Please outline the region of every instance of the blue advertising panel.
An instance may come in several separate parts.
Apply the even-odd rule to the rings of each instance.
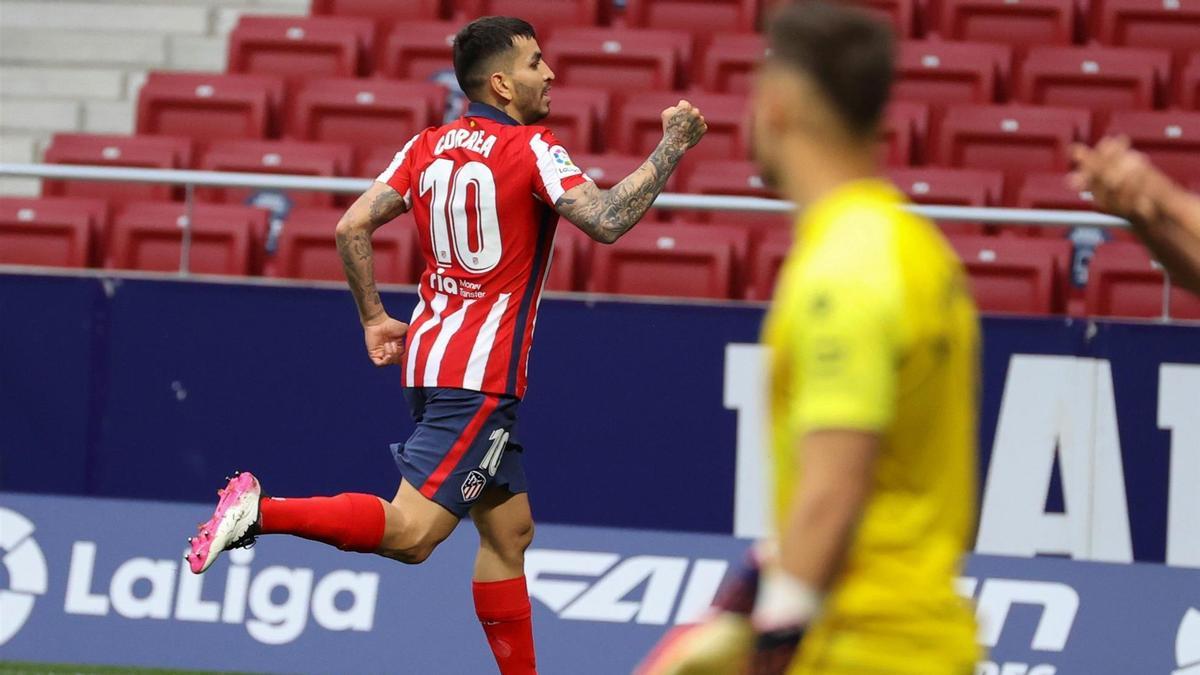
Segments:
[[[366,359],[351,297],[341,285],[183,281],[166,277],[50,276],[0,273],[0,489],[178,501],[206,500],[222,477],[234,469],[254,469],[272,494],[393,493],[399,478],[387,447],[411,431],[396,368],[376,369]],[[984,320],[983,392],[980,428],[981,519],[979,553],[1032,556],[1041,553],[1112,562],[1137,560],[1200,568],[1200,500],[1192,486],[1200,483],[1200,329],[1196,324],[1120,323],[1054,318],[989,317]],[[542,522],[753,535],[744,504],[763,488],[743,485],[746,469],[761,461],[762,445],[746,432],[760,424],[762,383],[752,355],[764,309],[760,305],[660,303],[550,296],[542,304],[518,436],[523,443],[535,517]],[[393,315],[407,317],[415,299],[411,289],[398,288],[383,294]]]
[[[287,537],[265,537],[253,549],[230,552],[202,576],[193,576],[180,559],[191,523],[206,517],[208,505],[0,494],[0,659],[282,673],[487,673],[495,670],[472,608],[469,580],[476,538],[468,526],[458,531],[422,566],[410,566]],[[980,641],[991,650],[978,675],[1154,674],[1193,675],[1200,671],[1200,571],[1147,564],[1120,565],[1063,560],[973,556],[959,584],[963,593],[974,598],[982,626]],[[549,525],[541,528],[526,561],[541,672],[604,675],[627,673],[669,627],[694,620],[710,603],[728,568],[743,556],[746,542],[727,536]]]

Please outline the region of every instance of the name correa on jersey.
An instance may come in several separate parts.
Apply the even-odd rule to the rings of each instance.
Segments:
[[[441,127],[425,129],[410,140],[378,179],[398,191],[412,208],[425,264],[419,288],[419,300],[411,319],[403,378],[404,386],[449,387],[522,397],[525,391],[528,359],[543,285],[549,271],[558,216],[552,205],[568,190],[588,180],[546,127],[522,125],[491,106],[473,102],[463,118]]]

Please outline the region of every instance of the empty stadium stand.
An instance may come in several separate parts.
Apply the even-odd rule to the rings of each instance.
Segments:
[[[179,203],[140,202],[127,205],[114,219],[111,226],[111,241],[107,258],[107,266],[116,269],[132,269],[154,271],[175,271],[179,269],[184,226],[189,224],[184,205]],[[267,225],[266,211],[250,207],[230,205],[196,204],[190,221],[191,237],[189,271],[199,274],[247,275],[252,272],[253,249],[263,240]]]
[[[1012,52],[1007,46],[995,44],[930,40],[926,41],[904,41],[899,43],[896,56],[896,81],[894,85],[894,97],[899,100],[919,101],[932,104],[969,103],[985,104],[1004,100],[1008,89],[1011,72]]]
[[[624,153],[647,155],[656,147],[662,137],[662,110],[678,103],[680,99],[686,99],[701,109],[709,128],[704,140],[689,152],[684,161],[686,165],[704,159],[722,159],[748,156],[747,101],[745,96],[730,94],[713,94],[701,92],[648,92],[623,102],[614,119],[615,124],[610,128],[611,148]]]
[[[314,77],[352,77],[368,74],[374,49],[376,25],[369,19],[341,17],[281,17],[243,16],[229,37],[228,71],[235,73],[253,73],[282,76],[292,85]]]
[[[1173,111],[1135,111],[1123,110],[1113,113],[1105,130],[1105,134],[1122,134],[1129,137],[1134,147],[1143,152],[1162,170],[1184,184],[1200,177],[1200,112]]]
[[[0,197],[0,264],[30,265],[64,267],[83,267],[95,264],[98,245],[103,235],[102,228],[107,219],[107,206],[100,200],[68,198],[40,198]]]
[[[1037,314],[1047,314],[1064,311],[1066,303],[1066,287],[1071,251],[1070,242],[1054,239],[1035,239],[954,235],[948,240],[967,269],[973,294],[980,310],[986,312]]]
[[[747,104],[754,69],[766,47],[760,31],[766,0],[522,0],[116,0],[102,21],[81,6],[69,17],[55,16],[50,4],[22,3],[21,15],[0,21],[0,160],[186,169],[191,168],[320,176],[377,175],[412,134],[456,109],[451,59],[453,37],[466,20],[487,13],[525,15],[534,24],[556,78],[547,125],[595,182],[606,189],[638,167],[661,136],[660,110],[685,97],[702,107],[711,133],[668,182],[668,190],[702,194],[771,196],[748,155]],[[917,203],[1088,210],[1091,198],[1064,185],[1068,144],[1121,132],[1173,177],[1200,188],[1200,8],[1183,0],[852,0],[898,28],[896,99],[887,111],[881,149],[897,186]],[[650,210],[645,223],[613,247],[599,246],[565,221],[560,228],[548,288],[723,298],[767,298],[791,237],[790,215]],[[183,190],[163,185],[46,180],[37,199],[0,201],[0,263],[19,258],[57,265],[177,270]],[[1082,265],[1091,251],[1064,228],[984,227],[976,223],[941,223],[968,268],[985,311],[1059,313],[1076,303],[1090,314],[1155,317],[1161,310],[1161,273],[1118,241],[1098,246],[1087,288],[1070,288],[1073,239]],[[329,230],[348,198],[318,193],[197,189],[192,271],[318,279],[342,278]],[[419,272],[414,229],[404,220],[377,233],[380,280],[409,284]],[[38,194],[39,181],[0,180],[0,194]],[[143,15],[156,17],[144,35],[114,29]],[[1189,312],[1191,298],[1182,295],[1172,313]]]
[[[303,175],[332,177],[349,175],[352,165],[353,151],[350,146],[343,144],[288,141],[222,141],[211,144],[201,157],[197,168],[218,171]],[[257,191],[246,188],[197,188],[197,197],[204,200],[229,203],[246,203]],[[286,194],[291,204],[309,206],[332,206],[335,195],[326,192],[292,191]]]
[[[715,34],[704,54],[699,77],[700,85],[709,91],[724,93],[738,93],[745,94],[750,91],[752,74],[765,52],[765,40],[761,35],[753,33],[735,34]]]
[[[266,265],[265,274],[274,277],[340,281],[345,279],[341,259],[336,248],[334,229],[343,212],[339,209],[325,208],[296,208],[288,214],[278,238],[277,249]],[[376,278],[379,283],[409,284],[418,281],[420,269],[416,230],[411,215],[405,215],[376,230],[372,237]]]
[[[361,157],[383,144],[399,149],[416,133],[440,120],[444,105],[445,91],[437,85],[423,82],[404,82],[347,78],[308,80],[297,93],[286,124],[286,136],[302,140],[346,143],[354,146]]]
[[[1090,112],[1086,109],[1064,108],[1044,106],[1008,105],[987,106],[968,105],[948,107],[931,155],[935,162],[947,166],[1000,170],[1006,173],[1005,202],[1012,202],[1021,175],[1033,171],[1066,170],[1069,166],[1069,147],[1072,143],[1089,139],[1091,127]]]
[[[600,89],[572,88],[560,88],[556,87],[551,90],[551,110],[549,116],[538,123],[549,127],[565,148],[572,152],[588,153],[602,150],[605,146],[606,131],[604,127],[606,121],[610,119],[610,97],[607,91]]]
[[[941,0],[939,30],[944,38],[1007,44],[1019,49],[1042,45],[1071,44],[1083,31],[1083,22],[1075,0],[1023,0],[1016,2],[1009,0]]]
[[[705,35],[729,32],[751,32],[756,29],[762,0],[626,0],[624,20],[631,26],[683,30],[696,35]]]
[[[136,136],[81,134],[54,134],[43,160],[48,163],[169,169],[190,167],[192,162],[192,141],[187,138],[168,136]],[[179,192],[178,188],[168,185],[131,182],[108,182],[45,180],[42,193],[47,196],[68,197],[87,197],[107,200],[114,205],[137,200],[170,200]]]
[[[169,73],[157,72],[150,75],[139,92],[137,118],[137,133],[152,135],[175,135],[191,137],[198,147],[215,140],[232,138],[249,139],[264,139],[279,129],[275,121],[284,99],[284,80],[274,76],[239,74],[188,73]]]
[[[1089,315],[1153,318],[1163,316],[1163,271],[1142,246],[1131,242],[1112,242],[1098,247],[1090,263],[1088,286],[1086,292],[1086,308]],[[1170,289],[1170,312],[1173,317],[1200,319],[1200,298],[1176,287]]]
[[[453,39],[462,24],[449,21],[424,21],[404,24],[388,33],[383,43],[382,54],[378,61],[380,65],[380,74],[386,77],[398,79],[425,80],[435,73],[452,69]]]
[[[615,245],[593,247],[589,288],[594,292],[696,298],[735,298],[737,294],[734,281],[739,261],[737,256],[748,249],[747,234],[739,229],[710,226],[645,224],[625,234]]]
[[[691,63],[693,44],[692,35],[681,31],[642,29],[565,28],[557,31],[548,39],[541,41],[547,59],[556,73],[558,83],[565,86],[602,88],[618,93],[676,89],[686,84],[686,64]]]
[[[888,176],[914,203],[968,206],[996,206],[1000,204],[1003,191],[1004,176],[1001,172],[981,169],[951,169],[935,167],[913,167],[909,168],[893,168],[888,171]],[[955,222],[940,222],[939,226],[947,233],[962,234],[984,234],[984,225],[977,223]]]
[[[1016,88],[1016,99],[1026,103],[1114,110],[1127,109],[1151,109],[1161,107],[1166,103],[1170,68],[1170,53],[1162,50],[1092,47],[1038,47],[1030,50],[1021,68]]]

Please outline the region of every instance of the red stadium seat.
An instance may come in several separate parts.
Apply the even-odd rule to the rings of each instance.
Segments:
[[[1131,108],[1152,109],[1165,104],[1167,80],[1170,68],[1170,55],[1166,51],[1093,47],[1044,47],[1031,49],[1017,79],[1016,98],[1026,103],[1082,107],[1116,110]]]
[[[944,0],[940,12],[940,28],[943,38],[952,39],[1002,43],[1019,48],[1057,44],[1066,45],[1072,43],[1078,30],[1082,30],[1081,18],[1077,13],[1076,0]]]
[[[708,129],[703,141],[688,152],[687,157],[692,162],[702,159],[734,159],[748,156],[747,128],[748,114],[746,96],[724,94],[661,92],[646,92],[628,100],[619,108],[609,147],[626,153],[637,154],[649,154],[662,139],[662,111],[685,98],[699,108],[705,118]]]
[[[439,123],[444,106],[445,90],[436,84],[349,79],[316,79],[308,81],[296,96],[288,128],[290,137],[306,140],[347,143],[356,147],[361,157],[382,147],[400,149],[413,135],[426,128]]]
[[[190,137],[200,145],[214,140],[234,138],[262,139],[275,132],[274,118],[281,105],[284,87],[283,80],[277,77],[260,75],[231,75],[212,73],[169,73],[155,72],[150,74],[140,92],[138,100],[137,134],[173,135]]]
[[[755,30],[758,16],[761,6],[761,0],[627,0],[624,19],[632,26],[660,29],[684,30],[695,35],[705,35],[736,31],[751,32]]]
[[[1006,203],[1015,198],[1016,184],[1020,176],[1031,171],[1067,170],[1069,163],[1069,145],[1088,138],[1090,129],[1090,114],[1084,109],[1008,105],[1004,106],[950,106],[942,123],[933,158],[939,164],[948,166],[1003,170],[1007,178],[1005,196]]]
[[[753,300],[767,300],[772,297],[780,269],[791,250],[793,242],[793,231],[789,228],[780,228],[767,234],[765,238],[755,246],[751,266],[751,279],[745,298]]]
[[[402,21],[406,23],[422,20],[436,20],[442,16],[443,0],[311,0],[311,13],[315,15],[330,15],[360,17],[366,17],[389,26],[393,23]]]
[[[610,118],[610,103],[608,91],[598,89],[574,89],[553,87],[551,91],[550,115],[538,123],[549,128],[569,152],[589,153],[602,148],[601,124]]]
[[[317,208],[299,208],[288,213],[280,233],[275,255],[267,262],[265,272],[268,276],[277,277],[340,281],[345,279],[341,260],[337,250],[334,229],[343,212],[339,209]],[[376,280],[381,283],[411,284],[418,280],[420,272],[416,229],[410,214],[406,214],[374,231],[372,238]]]
[[[350,146],[342,144],[311,143],[292,141],[224,141],[212,144],[201,158],[199,168],[217,171],[263,173],[320,176],[346,176],[351,170],[353,153]],[[245,188],[200,188],[196,191],[200,198],[212,201],[231,203],[246,203],[261,191]],[[309,191],[292,191],[285,194],[291,203],[306,206],[332,206],[334,193]]]
[[[463,26],[457,22],[428,22],[406,23],[395,28],[386,38],[380,63],[380,74],[390,78],[413,80],[426,80],[436,73],[453,69],[453,43],[456,33]]]
[[[718,34],[714,36],[710,45],[704,53],[701,74],[701,84],[707,90],[717,92],[746,94],[750,92],[752,73],[762,60],[766,49],[765,40],[760,34]]]
[[[976,302],[982,312],[1045,314],[1063,311],[1064,305],[1066,277],[1071,255],[1071,244],[1064,240],[977,236],[952,236],[948,239],[967,270]]]
[[[894,98],[919,101],[935,104],[956,103],[990,103],[1004,98],[1010,73],[1012,57],[1011,50],[1001,45],[951,42],[929,40],[899,42],[896,59],[896,81],[894,85]]]
[[[362,18],[334,17],[242,16],[229,37],[227,71],[235,73],[247,73],[279,75],[293,85],[300,80],[316,77],[351,77],[366,74],[370,55],[374,47],[375,24],[370,20]]]
[[[1134,147],[1144,153],[1165,173],[1184,183],[1200,177],[1200,112],[1165,111],[1155,112],[1122,111],[1113,114],[1104,134],[1123,134],[1129,137]]]
[[[685,66],[691,63],[692,48],[691,37],[684,32],[661,30],[563,28],[542,43],[549,65],[555,70],[558,83],[562,86],[603,88],[615,92],[676,89],[684,83]]]
[[[891,166],[906,166],[924,161],[930,118],[929,108],[927,104],[905,101],[893,101],[886,109],[883,124],[883,136],[881,150],[885,163]]]
[[[1190,0],[1103,0],[1100,4],[1100,15],[1098,37],[1101,42],[1112,45],[1143,47],[1172,50],[1175,54],[1181,67],[1188,54],[1200,47],[1200,4]]]
[[[75,134],[55,134],[44,154],[44,161],[48,163],[171,169],[190,168],[192,160],[192,144],[188,138],[169,137]],[[47,179],[43,181],[42,190],[45,196],[94,198],[110,200],[115,204],[139,200],[170,200],[176,192],[174,186],[131,182],[63,181]]]
[[[593,249],[590,287],[593,292],[678,297],[732,298],[737,296],[734,282],[738,263],[736,251],[746,249],[746,233],[738,229],[713,226],[643,224],[628,233],[612,246],[597,246]]]
[[[1163,313],[1163,291],[1164,275],[1160,266],[1152,261],[1150,255],[1142,245],[1134,242],[1109,242],[1098,247],[1090,262],[1086,292],[1086,306],[1088,315],[1132,317],[1161,317]],[[1177,287],[1172,287],[1170,294],[1170,316],[1174,318],[1200,319],[1200,299]]]
[[[142,202],[128,205],[115,218],[112,225],[112,239],[107,266],[111,268],[157,271],[179,271],[183,225],[186,221],[184,204],[175,203]],[[246,275],[250,272],[251,255],[257,233],[266,232],[267,213],[262,210],[246,206],[197,204],[193,208],[189,272],[202,274]]]
[[[913,203],[924,204],[983,207],[999,205],[1003,190],[1003,176],[1002,172],[973,169],[954,169],[934,167],[890,168],[887,176]],[[944,232],[959,234],[983,234],[984,227],[980,223],[939,221],[938,225]]]
[[[0,264],[31,265],[65,267],[86,267],[94,260],[93,254],[100,236],[100,229],[107,207],[101,200],[58,198],[22,198],[0,197]]]
[[[854,4],[860,7],[877,19],[891,25],[898,39],[918,37],[924,33],[923,0],[852,0]]]
[[[1179,105],[1188,109],[1200,111],[1200,51],[1196,51],[1191,57],[1180,74],[1176,99]]]
[[[514,16],[523,18],[533,25],[540,39],[544,39],[554,29],[566,26],[582,26],[591,27],[608,23],[612,5],[611,0],[453,0],[455,14],[464,22],[482,16]]]

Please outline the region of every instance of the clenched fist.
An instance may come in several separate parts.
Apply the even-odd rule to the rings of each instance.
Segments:
[[[681,100],[678,104],[664,110],[662,116],[664,135],[664,140],[685,150],[695,146],[707,131],[707,124],[700,110],[685,100]]]
[[[364,334],[368,355],[372,362],[378,367],[402,363],[405,351],[404,339],[408,329],[408,325],[385,315],[380,319],[370,322],[364,326]]]

